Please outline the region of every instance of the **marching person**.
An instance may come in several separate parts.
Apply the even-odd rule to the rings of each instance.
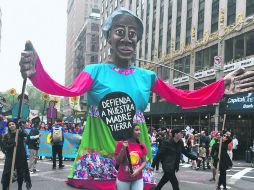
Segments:
[[[147,128],[143,113],[149,101],[150,93],[153,92],[171,102],[185,108],[192,108],[217,102],[226,94],[233,94],[250,91],[254,89],[253,81],[254,71],[247,71],[243,69],[239,69],[230,73],[223,78],[198,90],[184,90],[178,89],[168,84],[161,79],[152,71],[135,66],[135,55],[137,44],[142,38],[143,30],[143,23],[134,12],[122,7],[115,10],[106,18],[102,28],[103,33],[110,46],[111,57],[106,63],[96,64],[90,64],[85,67],[83,71],[79,74],[70,87],[66,87],[58,83],[51,78],[44,69],[39,57],[31,42],[27,41],[26,45],[31,51],[22,52],[20,62],[20,70],[23,77],[28,77],[32,82],[35,87],[46,93],[61,96],[73,97],[82,95],[87,92],[88,112],[86,125],[75,163],[74,164],[67,183],[74,186],[78,183],[75,178],[84,179],[78,187],[94,189],[96,184],[98,189],[104,189],[104,186],[98,178],[104,181],[108,179],[108,184],[114,185],[114,175],[109,174],[105,176],[100,169],[95,168],[96,175],[90,175],[90,179],[86,173],[80,174],[77,169],[79,164],[82,163],[84,158],[91,157],[91,154],[95,154],[99,157],[103,157],[106,161],[114,154],[116,141],[108,128],[104,123],[98,113],[99,102],[107,95],[114,92],[121,92],[126,94],[132,98],[136,107],[135,121],[140,124],[141,135],[140,139],[146,146],[148,150],[147,156],[150,161],[152,157],[151,148],[148,136]],[[102,161],[101,165],[111,169],[113,174],[113,165],[108,166],[107,162]]]
[[[219,168],[220,174],[217,189],[215,190],[219,190],[221,189],[220,186],[223,185],[223,190],[227,190],[226,183],[226,170],[232,168],[232,162],[227,152],[228,146],[228,145],[232,140],[231,136],[230,138],[230,133],[221,134],[223,135],[222,141],[220,159],[218,154],[219,152],[220,141],[217,141],[212,147],[211,156],[213,157],[214,163],[213,161],[213,165],[217,170],[217,165],[219,161]]]
[[[16,134],[17,126],[16,122],[12,121],[8,121],[7,125],[8,129],[8,133],[4,136],[3,143],[3,153],[4,151],[6,157],[1,181],[3,190],[9,190],[9,185],[11,173],[12,163],[13,151],[15,146],[17,146],[15,164],[14,170],[16,170],[17,174],[18,190],[22,190],[23,180],[26,184],[26,186],[27,190],[30,190],[32,186],[30,176],[27,160],[26,152],[24,144],[24,137],[27,135],[25,131],[21,128],[19,129],[19,133],[18,142],[16,145],[15,138]]]
[[[169,181],[171,182],[173,190],[179,190],[179,184],[175,174],[179,169],[180,160],[182,152],[186,157],[187,157],[193,160],[197,160],[197,157],[188,152],[187,151],[184,147],[184,144],[182,140],[183,133],[182,135],[182,130],[178,128],[174,128],[171,132],[172,132],[172,138],[165,140],[162,144],[156,156],[155,157],[151,166],[153,171],[156,164],[161,161],[162,163],[162,168],[164,172],[164,174],[158,184],[155,190],[161,190],[164,185]]]
[[[237,137],[236,139],[236,135],[234,135],[233,138],[232,142],[233,144],[232,148],[233,154],[233,158],[231,158],[235,161],[236,161],[238,156],[238,151],[237,153],[238,149],[238,145],[239,143]]]
[[[38,116],[32,119],[32,128],[29,133],[27,137],[27,141],[28,147],[30,153],[29,160],[29,166],[30,172],[34,173],[38,171],[36,168],[36,166],[38,158],[38,152],[40,145],[40,135],[41,137],[38,127],[39,129],[40,123],[40,119]]]
[[[57,124],[53,126],[52,127],[50,131],[51,133],[52,155],[53,164],[52,169],[56,169],[56,155],[58,155],[59,163],[59,169],[60,169],[64,168],[63,161],[62,152],[64,141],[64,131],[65,131],[63,126],[62,125],[62,120],[60,119],[58,119],[56,120]]]
[[[119,167],[116,181],[117,189],[120,190],[139,190],[143,189],[144,185],[142,171],[145,168],[146,164],[147,147],[141,142],[139,141],[140,133],[140,126],[134,123],[133,128],[133,132],[131,138],[130,138],[125,141],[119,141],[116,146],[115,154],[116,162]],[[130,159],[133,171],[133,173],[130,172],[129,163],[127,157],[126,149],[127,147],[130,155]]]

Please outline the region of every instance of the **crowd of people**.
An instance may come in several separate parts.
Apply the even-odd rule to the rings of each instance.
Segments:
[[[85,126],[80,123],[75,123],[74,121],[68,122],[64,122],[61,120],[60,124],[63,126],[65,134],[66,133],[78,134],[82,135],[84,127]],[[0,134],[8,132],[7,131],[7,125],[8,117],[6,117],[2,115],[0,115]],[[52,125],[44,122],[40,122],[38,129],[44,131],[50,131],[52,127]],[[30,119],[28,118],[24,123],[24,128],[27,129],[32,129],[32,119]]]
[[[38,157],[38,152],[40,145],[41,130],[48,130],[51,134],[50,138],[50,142],[52,146],[52,158],[53,164],[52,169],[56,169],[56,155],[58,156],[59,164],[59,169],[64,168],[62,153],[63,146],[64,140],[64,134],[66,129],[63,127],[61,119],[56,120],[54,124],[47,128],[41,129],[41,126],[48,126],[41,122],[39,117],[32,118],[31,122],[24,122],[11,118],[8,119],[1,115],[0,124],[1,134],[0,132],[1,139],[0,143],[1,147],[1,151],[5,154],[5,161],[4,168],[1,181],[3,190],[8,190],[11,178],[12,176],[12,182],[17,180],[18,184],[18,189],[22,190],[22,185],[24,181],[26,184],[26,188],[30,190],[32,186],[30,175],[31,173],[35,173],[39,171],[36,167],[39,156]],[[14,164],[12,159],[14,154],[16,146],[16,157]],[[11,170],[13,163],[14,165],[13,170],[13,175],[11,175],[12,171]],[[18,135],[18,140],[16,144],[17,137],[16,132]],[[29,132],[24,129],[30,129]],[[26,145],[28,149],[27,152]]]
[[[237,137],[234,135],[232,136],[231,132],[227,130],[225,131],[213,131],[209,134],[205,131],[196,132],[196,131],[188,126],[185,129],[176,131],[168,128],[153,129],[152,127],[150,130],[150,138],[152,146],[157,144],[158,150],[153,148],[154,160],[153,167],[157,166],[155,167],[157,172],[159,168],[157,164],[161,161],[164,174],[162,179],[157,187],[159,190],[169,179],[172,184],[174,190],[179,190],[178,182],[175,176],[175,171],[179,170],[179,162],[186,163],[190,163],[192,168],[192,169],[196,170],[203,169],[203,170],[210,169],[212,170],[212,177],[209,181],[215,181],[216,171],[218,160],[220,160],[220,167],[219,165],[220,176],[218,181],[218,185],[217,189],[220,189],[220,186],[223,185],[223,189],[227,189],[226,186],[226,170],[232,168],[232,160],[237,158],[238,141]],[[179,147],[179,160],[172,161],[165,155],[166,149],[172,157],[172,151],[169,150],[171,146]],[[181,143],[178,143],[179,140],[172,143],[173,140],[176,140],[175,134],[177,134],[180,133],[181,139]],[[222,145],[220,159],[219,158],[219,142],[221,137],[222,139]],[[168,168],[170,164],[171,163],[172,167]],[[188,159],[191,158],[191,161]]]

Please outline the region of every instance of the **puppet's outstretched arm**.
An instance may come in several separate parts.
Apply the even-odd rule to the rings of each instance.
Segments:
[[[66,87],[58,83],[51,78],[44,69],[42,65],[39,57],[31,42],[27,40],[26,44],[30,47],[29,51],[25,51],[21,53],[21,58],[19,63],[20,67],[20,70],[23,78],[27,78],[26,77],[30,78],[34,86],[44,92],[49,94],[63,96],[77,96],[81,95],[86,92],[89,91],[92,85],[93,81],[89,73],[85,72],[86,71],[81,72],[70,87]]]
[[[36,71],[36,72],[31,78],[31,80],[34,86],[44,92],[49,94],[63,96],[77,96],[81,95],[90,90],[93,81],[89,73],[87,73],[83,71],[79,74],[70,87],[66,87],[62,85],[61,85],[55,81],[47,74],[42,65],[40,61],[39,57],[37,57],[36,66],[35,65]]]
[[[187,109],[190,108],[194,108],[199,106],[212,104],[217,102],[223,97],[224,93],[224,80],[222,79],[197,90],[184,90],[178,89],[166,83],[159,78],[158,78],[153,86],[152,91],[164,98],[168,101],[181,106],[182,107]]]

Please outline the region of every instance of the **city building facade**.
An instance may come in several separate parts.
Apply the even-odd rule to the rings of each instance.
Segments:
[[[116,8],[122,6],[126,7],[137,13],[138,16],[143,20],[144,28],[143,38],[139,43],[137,49],[137,60],[135,64],[148,69],[154,70],[160,78],[172,85],[185,90],[194,90],[217,80],[240,66],[250,70],[254,69],[254,51],[253,47],[254,39],[254,1],[250,0],[164,0],[157,1],[155,0],[103,0],[101,12],[101,25],[107,16]],[[225,98],[219,105],[203,106],[196,109],[184,110],[177,106],[173,105],[154,95],[151,95],[151,103],[146,114],[146,118],[148,126],[159,127],[168,127],[179,126],[183,127],[187,125],[193,126],[197,131],[203,129],[210,131],[215,128],[215,113],[216,107],[220,106],[219,112],[221,116],[219,120],[219,128],[222,124],[223,113],[227,113],[226,127],[239,137],[242,142],[242,150],[247,149],[254,138],[254,116],[252,93],[248,94]],[[100,31],[100,53],[99,61],[106,62],[110,52],[105,39]],[[162,66],[156,65],[150,62],[160,63]],[[180,73],[182,72],[187,73],[188,75]]]
[[[84,67],[89,64],[97,64],[98,62],[99,46],[99,31],[100,15],[97,13],[92,13],[89,18],[87,18],[80,32],[75,41],[74,56],[75,57],[74,62],[74,76],[76,76],[83,71]],[[80,102],[81,110],[86,110],[86,106],[87,100],[86,95],[80,97]]]
[[[75,78],[77,74],[75,63],[75,41],[80,33],[81,30],[84,24],[93,12],[95,12],[99,13],[101,2],[98,0],[68,0],[67,9],[67,30],[66,49],[66,53],[65,74],[65,85],[69,86]]]
[[[68,0],[67,9],[67,27],[66,50],[65,77],[65,85],[70,86],[79,73],[82,71],[86,64],[95,63],[98,59],[96,54],[99,52],[97,47],[99,43],[98,40],[99,31],[98,33],[98,27],[99,17],[101,2],[100,0]],[[64,109],[67,115],[72,111],[70,107],[67,99],[66,98]],[[81,108],[84,108],[86,104],[86,96],[80,97],[81,104]]]

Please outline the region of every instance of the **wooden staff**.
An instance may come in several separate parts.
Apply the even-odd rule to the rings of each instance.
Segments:
[[[18,144],[19,125],[18,123],[16,126],[16,131],[15,140],[16,146],[14,146],[12,162],[11,171],[10,179],[9,184],[9,190],[12,190],[12,181],[14,170],[15,163],[16,157],[17,148]],[[19,123],[20,117],[21,119],[21,115],[23,104],[23,102],[25,91],[27,79],[27,77],[24,77],[23,79],[23,83],[22,88],[21,97],[19,101],[19,107],[17,120]],[[33,51],[33,47],[29,44],[31,43],[26,43],[25,46],[25,51]]]
[[[16,157],[17,148],[18,144],[19,127],[19,122],[18,124],[17,122],[16,127],[15,142],[16,146],[14,146],[12,162],[11,171],[9,186],[9,190],[12,190],[12,181],[14,170],[15,163]],[[23,81],[21,97],[19,101],[18,120],[17,118],[18,123],[20,119],[20,118],[23,105],[24,94],[27,78],[24,78]]]
[[[218,177],[220,164],[220,160],[221,152],[222,144],[223,136],[221,136],[220,139],[219,147],[218,160],[217,166],[215,180],[215,184],[217,188],[218,182]],[[222,129],[222,133],[225,127],[226,115],[227,114],[224,114],[223,124]]]
[[[133,170],[131,160],[129,150],[127,146],[126,148],[126,152],[127,158],[129,163],[130,173],[133,174]]]

